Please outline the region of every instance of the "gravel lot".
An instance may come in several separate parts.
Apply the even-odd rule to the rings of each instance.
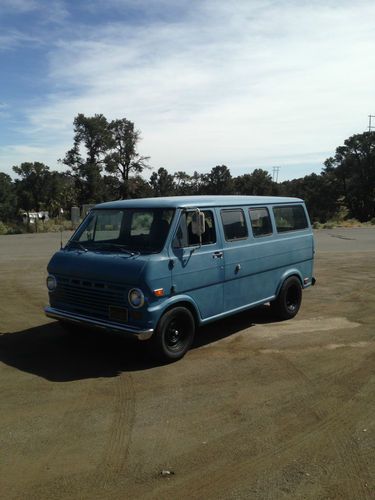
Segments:
[[[191,352],[179,363],[156,367],[144,356],[140,344],[117,337],[94,334],[80,340],[67,336],[56,323],[44,317],[42,310],[47,300],[45,285],[46,265],[51,255],[59,246],[60,234],[0,236],[0,497],[6,499],[130,499],[143,498],[166,499],[375,499],[375,228],[343,229],[317,231],[316,287],[305,291],[300,314],[290,322],[272,322],[266,307],[229,318],[201,329]]]

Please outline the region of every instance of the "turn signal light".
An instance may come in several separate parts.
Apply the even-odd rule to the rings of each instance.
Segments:
[[[156,297],[160,297],[164,296],[164,289],[162,288],[158,289],[157,289],[153,291],[153,293]]]

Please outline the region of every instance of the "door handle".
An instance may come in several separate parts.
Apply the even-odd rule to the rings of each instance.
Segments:
[[[214,252],[212,256],[215,259],[224,257],[223,256],[223,252],[221,251],[216,251],[218,252]]]

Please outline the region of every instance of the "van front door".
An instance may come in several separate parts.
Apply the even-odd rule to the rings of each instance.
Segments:
[[[192,216],[194,212],[188,210],[181,213],[179,224],[170,251],[170,256],[172,263],[172,284],[175,294],[187,295],[193,299],[199,310],[202,320],[221,313],[223,309],[224,268],[222,243],[218,234],[214,211],[210,210],[203,210],[205,217],[205,231],[202,236],[201,245],[198,237],[192,233]]]

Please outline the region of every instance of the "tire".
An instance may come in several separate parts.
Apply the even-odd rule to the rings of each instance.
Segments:
[[[176,307],[166,312],[161,318],[154,334],[150,341],[151,355],[159,361],[166,362],[171,362],[176,361],[182,358],[190,348],[194,338],[195,330],[195,322],[192,314],[186,307]]]
[[[285,280],[275,301],[271,302],[271,307],[273,315],[280,320],[286,320],[291,319],[296,316],[300,308],[302,300],[302,289],[300,280],[295,275]]]

